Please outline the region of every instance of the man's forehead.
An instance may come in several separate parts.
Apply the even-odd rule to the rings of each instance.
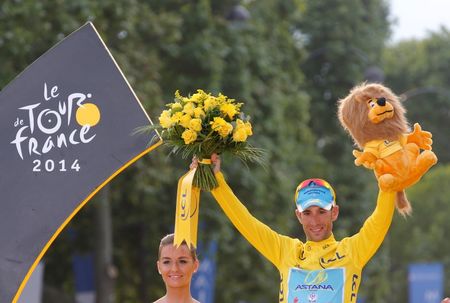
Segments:
[[[330,211],[326,209],[316,205],[312,205],[308,207],[302,212],[309,211],[307,210],[312,211],[317,210]]]

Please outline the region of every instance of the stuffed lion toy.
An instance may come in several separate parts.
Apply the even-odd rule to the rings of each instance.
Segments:
[[[396,200],[397,211],[404,216],[411,213],[412,209],[404,190],[418,181],[437,161],[437,157],[432,151],[432,134],[421,129],[420,125],[416,123],[413,131],[409,133],[409,126],[405,116],[406,111],[399,98],[388,88],[380,84],[372,83],[364,83],[353,88],[346,97],[338,101],[338,117],[343,127],[352,137],[355,143],[362,151],[354,150],[355,165],[374,170],[380,189],[384,191],[397,191]]]

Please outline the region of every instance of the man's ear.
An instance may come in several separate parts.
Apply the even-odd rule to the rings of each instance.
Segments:
[[[295,209],[295,213],[297,217],[297,218],[302,225],[301,212],[297,209]]]
[[[337,220],[339,213],[339,207],[340,206],[336,205],[332,208],[331,213],[332,211],[332,221],[333,221]]]

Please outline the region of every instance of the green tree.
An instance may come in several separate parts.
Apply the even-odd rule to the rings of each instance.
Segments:
[[[403,97],[408,111],[407,115],[410,123],[419,122],[423,129],[433,132],[433,149],[441,162],[447,163],[450,159],[448,135],[446,130],[450,127],[448,117],[450,113],[450,89],[449,85],[450,71],[446,67],[450,59],[449,54],[444,50],[450,46],[450,33],[444,28],[437,32],[433,33],[428,37],[422,40],[412,40],[401,42],[385,50],[383,66],[386,72],[386,78],[396,93]]]
[[[450,193],[448,189],[448,185],[450,178],[450,166],[446,165],[441,165],[435,168],[416,185],[408,191],[409,198],[412,202],[414,212],[412,217],[405,221],[399,217],[394,221],[391,232],[389,236],[389,253],[391,261],[389,268],[389,290],[385,297],[385,302],[406,302],[408,293],[407,276],[408,264],[413,263],[442,262],[445,269],[445,277],[450,277],[450,257],[448,253],[450,247],[446,232],[450,229],[450,224],[448,218],[450,215],[450,210],[447,197]],[[444,286],[444,290],[448,290],[450,286],[450,280],[446,278]]]
[[[340,139],[340,135],[337,139],[330,138],[336,134],[337,122],[335,118],[336,100],[346,95],[349,89],[355,84],[364,80],[364,72],[374,64],[379,64],[382,51],[389,32],[388,11],[386,3],[381,0],[362,1],[352,0],[335,0],[326,2],[318,1],[306,1],[306,9],[303,17],[298,25],[305,47],[309,54],[302,63],[302,69],[306,75],[308,91],[313,99],[311,114],[322,119],[311,119],[313,130],[319,135],[318,140],[324,140],[324,150],[331,144],[331,153],[324,153],[332,159],[337,158],[333,142]]]
[[[409,123],[419,122],[423,129],[433,132],[433,148],[439,159],[438,167],[434,168],[416,185],[407,192],[414,208],[413,217],[406,220],[399,218],[395,219],[392,230],[383,254],[387,255],[391,261],[386,274],[390,282],[385,289],[383,302],[398,302],[407,300],[407,268],[409,263],[416,262],[429,262],[436,261],[443,262],[448,277],[448,246],[443,232],[448,228],[445,217],[449,215],[445,200],[445,192],[449,171],[447,163],[450,156],[446,130],[448,129],[449,101],[448,79],[450,75],[445,66],[449,60],[448,53],[441,48],[449,47],[450,39],[448,29],[443,28],[421,40],[409,40],[400,42],[385,49],[383,56],[383,66],[386,76],[386,80],[394,91],[403,98]],[[443,289],[448,289],[448,279]]]

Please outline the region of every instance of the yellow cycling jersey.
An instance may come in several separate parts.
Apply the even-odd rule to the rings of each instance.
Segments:
[[[279,302],[296,303],[343,303],[356,302],[358,289],[361,281],[361,273],[364,266],[375,253],[381,244],[393,219],[395,193],[379,192],[376,208],[357,234],[337,242],[332,234],[328,239],[318,242],[309,241],[305,242],[279,234],[252,216],[244,205],[239,201],[225,181],[223,174],[219,172],[216,176],[219,186],[211,192],[227,216],[239,231],[261,254],[275,265],[280,273],[280,280]]]
[[[398,151],[403,149],[402,142],[398,141],[378,140],[372,140],[367,143],[364,147],[364,152],[369,152],[376,156],[378,158],[384,158]]]

